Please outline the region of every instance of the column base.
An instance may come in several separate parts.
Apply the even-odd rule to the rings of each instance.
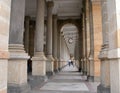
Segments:
[[[46,68],[46,73],[48,77],[52,76],[54,73],[54,57],[53,59],[52,55],[47,55]]]
[[[47,72],[46,73],[47,77],[50,78],[51,76],[55,75],[55,72],[49,71]]]
[[[97,93],[110,93],[110,87],[105,87],[100,84],[97,88]]]
[[[79,68],[79,72],[82,72],[82,70],[83,69]]]
[[[54,62],[54,72],[57,73],[58,73],[58,59],[57,58],[53,58],[55,59]]]
[[[43,52],[35,52],[35,54],[33,58],[32,59],[33,63],[32,61],[32,75],[35,76],[45,76],[46,74],[46,60],[47,60]]]
[[[92,82],[94,82],[94,76],[87,76],[87,81]]]
[[[29,76],[28,82],[30,85],[32,89],[36,87],[41,85],[48,80],[47,76],[31,76],[33,75]]]
[[[31,89],[29,85],[27,84],[20,85],[14,84],[16,85],[12,84],[8,84],[8,92],[6,93],[30,93]]]
[[[60,71],[57,69],[55,69],[54,72],[57,73]]]

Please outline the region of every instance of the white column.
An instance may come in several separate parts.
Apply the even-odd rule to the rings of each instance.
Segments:
[[[9,44],[9,48],[10,56],[8,66],[8,93],[10,92],[11,93],[18,93],[18,91],[20,91],[19,93],[22,93],[26,91],[29,92],[29,87],[27,83],[27,59],[29,58],[28,54],[26,54],[24,49],[23,42],[24,23],[25,4],[25,0],[12,0],[11,7],[11,14],[10,29]]]
[[[46,43],[47,49],[46,48],[47,56],[47,62],[46,67],[47,73],[48,75],[52,75],[54,70],[54,60],[52,54],[52,36],[53,32],[52,25],[52,13],[53,5],[54,5],[52,1],[48,1],[47,4],[47,39]]]
[[[45,8],[44,10],[45,1],[43,0],[37,0],[37,9],[36,24],[35,39],[35,53],[33,58],[31,59],[33,60],[32,65],[32,76],[34,77],[34,81],[32,80],[34,82],[38,83],[39,82],[40,84],[42,79],[44,81],[45,80],[46,72],[46,58],[43,51],[45,50],[43,50],[44,44],[44,12]]]

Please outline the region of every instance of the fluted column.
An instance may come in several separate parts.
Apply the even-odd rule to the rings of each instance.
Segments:
[[[52,75],[54,70],[54,60],[52,54],[52,37],[53,31],[52,24],[53,26],[52,21],[52,13],[53,5],[54,5],[52,1],[48,1],[47,4],[47,39],[46,43],[47,49],[46,48],[47,62],[46,67],[47,73],[48,75]]]
[[[99,56],[99,57],[101,61],[101,68],[100,73],[101,71],[100,85],[98,86],[97,93],[110,93],[110,63],[108,57],[108,45],[109,47],[108,42],[108,29],[109,31],[108,24],[108,13],[107,4],[107,0],[103,0],[101,1],[102,9],[102,29],[103,43]]]
[[[53,34],[53,57],[55,58],[54,63],[54,71],[57,72],[58,70],[58,64],[57,51],[57,46],[58,48],[57,43],[57,36],[58,38],[57,33],[58,35],[57,28],[57,15],[54,15],[53,18],[53,24],[54,22],[53,28],[54,26],[53,31],[54,31]]]
[[[6,2],[5,0],[1,0],[3,1],[0,1],[0,8],[1,6],[0,11],[0,30],[1,28],[0,33],[0,39],[1,37],[0,42],[0,93],[8,93],[7,90],[7,80],[8,74],[7,76],[8,72],[8,61],[9,55],[8,50],[9,36],[9,32],[10,18],[11,3],[11,0],[9,0]]]
[[[40,84],[42,79],[43,81],[45,80],[46,72],[46,58],[43,51],[44,51],[43,46],[44,48],[44,12],[45,8],[44,10],[45,1],[43,0],[37,0],[37,9],[36,24],[35,39],[35,53],[33,58],[31,59],[33,60],[32,65],[32,74],[34,78],[34,81],[32,80],[34,83],[35,81],[37,85],[39,81]]]
[[[8,93],[20,93],[29,92],[29,87],[27,83],[27,59],[29,58],[28,54],[26,54],[24,49],[23,42],[24,23],[25,4],[25,0],[12,0],[11,7],[11,12],[10,29],[9,44],[9,48],[10,56],[8,64]]]

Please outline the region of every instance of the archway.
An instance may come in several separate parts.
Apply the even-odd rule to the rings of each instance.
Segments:
[[[74,65],[75,63],[79,68],[79,57],[80,53],[79,55],[80,51],[79,48],[80,44],[79,41],[80,43],[79,39],[80,35],[79,37],[79,31],[78,27],[74,24],[70,23],[65,23],[67,24],[64,24],[61,28],[60,32],[62,37],[63,37],[69,52],[69,58],[74,61]]]

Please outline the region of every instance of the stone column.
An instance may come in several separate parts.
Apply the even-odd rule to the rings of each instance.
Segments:
[[[65,56],[67,51],[66,50],[66,45],[64,35],[62,37],[62,43],[63,49],[62,47],[63,52],[61,53],[63,57],[62,56],[63,60],[62,62],[62,66],[63,68],[66,64],[66,56]]]
[[[89,72],[90,70],[90,75],[88,77],[88,81],[94,81],[94,39],[93,26],[93,21],[92,8],[92,1],[89,2],[90,6],[89,4],[90,8],[89,6],[89,14],[90,18],[89,16],[90,20],[90,52],[89,59],[90,65],[89,63],[90,67],[88,68],[90,68]]]
[[[25,18],[25,26],[24,39],[24,44],[25,50],[28,54],[29,52],[29,30],[30,26],[29,28],[30,22],[30,18],[31,17],[27,16]]]
[[[87,69],[86,56],[86,32],[85,19],[85,13],[83,13],[83,60],[82,58],[83,64],[83,74],[86,75],[87,73]]]
[[[51,76],[52,74],[53,76],[54,66],[54,62],[53,64],[54,60],[54,59],[52,55],[52,35],[53,31],[52,26],[52,13],[53,5],[54,5],[52,1],[48,1],[47,4],[47,39],[46,43],[47,49],[46,48],[47,56],[47,64],[46,65],[47,75]]]
[[[120,6],[119,8],[120,4],[120,1],[118,0],[107,0],[108,17],[108,24],[109,22],[108,27],[109,27],[108,34],[109,46],[108,53],[108,57],[110,64],[110,92],[113,93],[120,93]]]
[[[57,40],[57,44],[58,48],[57,46],[57,51],[58,55],[57,53],[58,63],[58,69],[60,72],[60,31],[58,29],[58,35]]]
[[[101,69],[100,73],[101,71],[100,85],[98,86],[97,93],[110,93],[110,63],[108,57],[108,46],[109,48],[108,41],[108,29],[109,31],[108,24],[108,13],[107,4],[107,0],[103,0],[101,1],[102,11],[102,31],[103,35],[102,33],[103,39],[103,44],[100,52],[99,57],[101,61]]]
[[[60,39],[60,71],[62,68],[63,56],[63,37],[61,32]]]
[[[58,48],[57,43],[57,36],[58,38],[57,33],[58,35],[57,28],[57,15],[54,15],[53,17],[53,21],[54,25],[53,28],[54,26],[53,31],[54,31],[53,36],[53,57],[55,58],[54,65],[54,71],[57,72],[58,72],[58,64],[57,51],[57,46]]]
[[[86,29],[87,37],[86,35],[87,41],[87,46],[86,44],[87,48],[87,53],[86,54],[87,60],[86,58],[87,62],[87,76],[91,75],[90,74],[90,70],[89,66],[90,68],[90,63],[88,59],[89,58],[90,50],[90,30],[89,23],[90,25],[89,19],[90,21],[89,16],[89,0],[86,0]]]
[[[27,83],[27,59],[29,59],[29,58],[28,54],[26,54],[24,49],[23,42],[24,23],[25,4],[25,0],[12,0],[11,7],[11,14],[10,29],[9,44],[9,48],[10,56],[8,64],[8,93],[20,93],[29,92],[30,89]]]
[[[36,84],[40,83],[43,81],[45,81],[46,71],[46,58],[43,51],[44,51],[43,46],[44,48],[44,12],[45,8],[44,10],[45,1],[43,0],[37,0],[37,9],[36,24],[35,39],[35,53],[33,58],[31,59],[33,60],[32,65],[32,76],[34,77],[34,81],[32,80],[33,83],[32,84],[36,82]],[[34,85],[36,86],[38,85]]]
[[[2,0],[0,3],[0,8],[1,6],[0,11],[0,30],[1,28],[0,35],[0,39],[1,37],[0,42],[0,93],[7,93],[7,81],[8,67],[8,61],[9,55],[8,50],[9,36],[9,32],[10,18],[11,3],[11,0],[8,0],[7,2],[4,0]]]

